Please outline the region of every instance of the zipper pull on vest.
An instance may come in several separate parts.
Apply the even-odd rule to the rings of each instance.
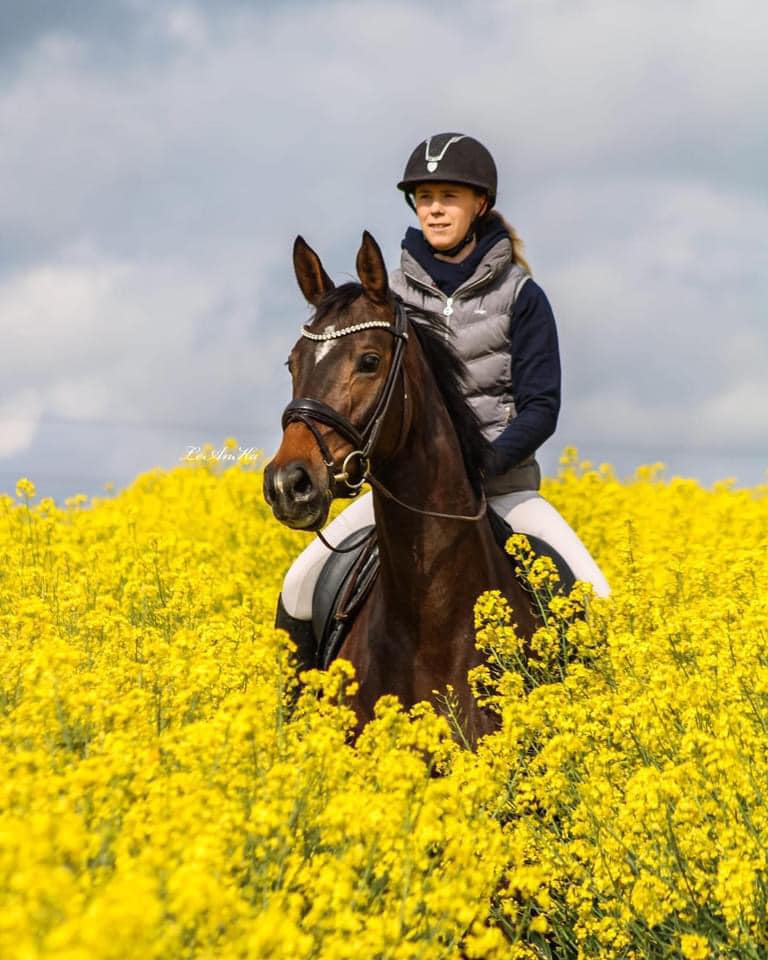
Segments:
[[[450,317],[453,313],[453,297],[447,297],[445,306],[442,312],[445,317]]]

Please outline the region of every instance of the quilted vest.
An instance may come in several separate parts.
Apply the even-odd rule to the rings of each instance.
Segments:
[[[487,253],[472,276],[448,297],[437,287],[429,274],[408,251],[402,249],[401,266],[390,275],[390,286],[407,304],[442,315],[454,335],[453,344],[467,366],[466,396],[478,416],[484,436],[492,442],[517,414],[511,388],[511,371],[512,365],[510,327],[513,307],[518,294],[529,275],[521,266],[512,261],[512,242],[503,237]],[[539,490],[541,477],[538,463],[534,454],[486,483],[486,493],[491,496],[522,490]]]

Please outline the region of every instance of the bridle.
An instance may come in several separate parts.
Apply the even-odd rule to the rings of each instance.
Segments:
[[[368,329],[381,328],[391,333],[395,340],[394,352],[386,380],[365,426],[359,429],[347,418],[322,401],[309,398],[293,399],[286,407],[282,416],[283,431],[291,422],[301,422],[311,431],[320,449],[324,463],[329,472],[329,481],[344,482],[351,492],[356,495],[370,474],[370,457],[393,396],[398,376],[401,370],[404,352],[408,337],[408,320],[403,304],[399,301],[396,305],[395,322],[372,320],[351,325],[337,330],[319,334],[303,327],[301,336],[314,341],[328,341]],[[335,472],[335,464],[326,444],[316,425],[316,421],[325,423],[350,442],[355,449],[345,457],[340,473]],[[349,466],[355,458],[359,458],[359,478],[353,481]]]
[[[347,418],[322,401],[309,398],[297,398],[288,403],[282,414],[282,429],[295,422],[300,422],[309,429],[318,445],[328,474],[330,492],[337,483],[343,482],[353,497],[358,495],[363,484],[367,481],[385,496],[404,508],[421,515],[453,520],[478,521],[486,512],[486,499],[483,493],[481,506],[477,514],[470,516],[447,514],[420,509],[401,501],[372,475],[370,459],[393,396],[398,378],[403,368],[403,358],[408,339],[408,317],[403,301],[396,300],[394,322],[375,320],[366,321],[323,333],[315,333],[306,327],[302,327],[302,337],[314,341],[329,341],[368,329],[379,328],[387,330],[395,340],[394,351],[387,377],[368,420],[362,428],[358,428]],[[325,423],[352,444],[354,449],[346,455],[339,472],[316,422]],[[358,478],[353,480],[350,465],[357,457],[359,464]],[[316,532],[325,545],[336,552],[349,552],[334,547],[323,537],[320,531]],[[356,544],[348,550],[358,548]]]

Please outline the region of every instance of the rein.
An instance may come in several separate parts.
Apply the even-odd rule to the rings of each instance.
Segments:
[[[314,341],[327,341],[372,328],[387,329],[395,339],[394,353],[388,374],[367,424],[361,430],[324,402],[309,398],[293,399],[286,407],[282,416],[283,431],[291,422],[301,422],[309,429],[318,445],[329,476],[329,488],[342,481],[356,497],[366,480],[380,493],[401,507],[419,515],[443,519],[477,522],[485,515],[487,506],[486,495],[482,493],[480,509],[472,516],[449,514],[421,509],[408,504],[398,498],[371,473],[370,457],[393,396],[396,382],[402,368],[404,352],[408,337],[408,317],[402,301],[397,301],[394,323],[374,320],[356,324],[327,333],[317,334],[303,326],[301,336]],[[340,472],[336,472],[334,460],[317,426],[317,422],[325,423],[356,447],[344,459]],[[360,547],[358,543],[343,549],[333,547],[318,529],[316,533],[327,548],[336,553],[350,552]],[[359,479],[352,481],[349,464],[355,458],[359,458]]]
[[[436,518],[474,522],[479,521],[486,514],[487,500],[483,490],[481,497],[481,504],[476,514],[470,516],[449,514],[435,511],[430,511],[414,507],[399,499],[371,474],[368,474],[368,481],[375,489],[397,505],[420,515]]]

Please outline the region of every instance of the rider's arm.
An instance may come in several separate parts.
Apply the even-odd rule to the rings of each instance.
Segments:
[[[510,329],[512,361],[511,376],[511,388],[517,415],[493,442],[496,462],[494,472],[502,473],[526,458],[555,432],[561,401],[561,374],[557,332],[552,309],[544,292],[532,279],[528,279],[521,289],[513,310]]]

